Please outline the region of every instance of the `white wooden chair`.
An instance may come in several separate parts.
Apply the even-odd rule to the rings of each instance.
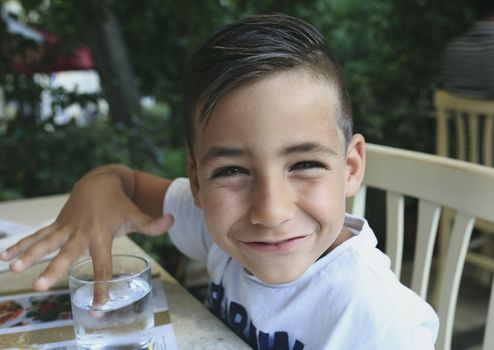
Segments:
[[[494,131],[494,100],[481,100],[461,97],[438,89],[434,95],[434,101],[436,121],[436,153],[442,156],[451,157],[493,167],[494,147],[493,135]],[[494,272],[494,245],[487,235],[494,235],[494,224],[477,219],[475,226],[482,233],[474,244],[481,248],[476,251],[470,249],[467,255],[467,261],[483,270]],[[440,270],[443,266],[446,252],[444,248],[448,239],[447,232],[453,216],[451,211],[445,211],[441,220],[439,251]]]
[[[436,153],[440,155],[455,158],[493,167],[494,101],[494,100],[483,100],[466,98],[454,95],[442,90],[437,90],[434,95],[434,102],[437,125],[436,132]],[[449,125],[452,120],[456,135],[456,144],[450,140],[450,129]],[[480,123],[483,123],[482,131],[479,129]],[[454,155],[454,147],[457,151]]]
[[[456,210],[453,227],[449,237],[445,269],[439,284],[439,302],[436,308],[440,319],[440,329],[436,345],[438,350],[449,350],[451,345],[452,332],[460,281],[468,246],[475,220],[480,218],[494,223],[494,169],[489,168],[470,163],[438,156],[382,146],[368,144],[366,170],[363,187],[353,200],[351,212],[364,217],[366,194],[367,188],[375,188],[386,192],[386,252],[391,259],[394,272],[400,277],[403,252],[404,232],[405,196],[418,199],[417,229],[411,288],[426,300],[434,247],[441,209],[447,207]],[[483,350],[494,349],[494,292],[491,293]]]

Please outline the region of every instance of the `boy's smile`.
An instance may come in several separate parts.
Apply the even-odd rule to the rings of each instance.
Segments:
[[[302,69],[273,74],[246,84],[234,90],[220,100],[207,123],[197,126],[194,146],[195,162],[189,161],[189,176],[196,204],[203,210],[206,223],[214,241],[227,253],[237,260],[249,271],[264,282],[275,284],[290,282],[300,276],[325,252],[341,242],[346,196],[356,194],[363,176],[364,156],[364,141],[360,135],[355,135],[346,152],[343,135],[337,124],[338,99],[333,89],[326,80],[320,79]]]

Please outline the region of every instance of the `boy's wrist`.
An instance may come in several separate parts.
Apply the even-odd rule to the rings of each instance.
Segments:
[[[128,198],[133,199],[135,190],[135,175],[132,169],[123,165],[115,165],[104,165],[93,169],[87,173],[74,185],[74,189],[84,184],[98,182],[109,185],[111,188],[116,182],[122,189]]]

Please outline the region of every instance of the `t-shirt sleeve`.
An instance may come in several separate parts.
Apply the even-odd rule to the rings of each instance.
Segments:
[[[174,219],[174,224],[168,232],[172,242],[182,253],[193,259],[206,263],[208,252],[213,242],[209,234],[204,221],[202,211],[195,206],[188,179],[184,178],[178,178],[171,183],[165,195],[163,208],[164,213],[173,215]]]

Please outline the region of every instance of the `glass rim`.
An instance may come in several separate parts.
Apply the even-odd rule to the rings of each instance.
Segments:
[[[89,284],[104,283],[113,283],[125,281],[136,277],[149,270],[151,266],[149,262],[146,258],[140,256],[129,254],[112,254],[112,261],[114,257],[121,258],[134,258],[140,260],[144,263],[144,267],[138,272],[130,274],[126,276],[108,280],[95,281],[95,280],[91,281],[79,278],[72,276],[73,271],[77,268],[89,262],[93,262],[91,257],[78,262],[70,267],[67,273],[68,275],[69,281],[72,280],[76,281],[79,283]]]

